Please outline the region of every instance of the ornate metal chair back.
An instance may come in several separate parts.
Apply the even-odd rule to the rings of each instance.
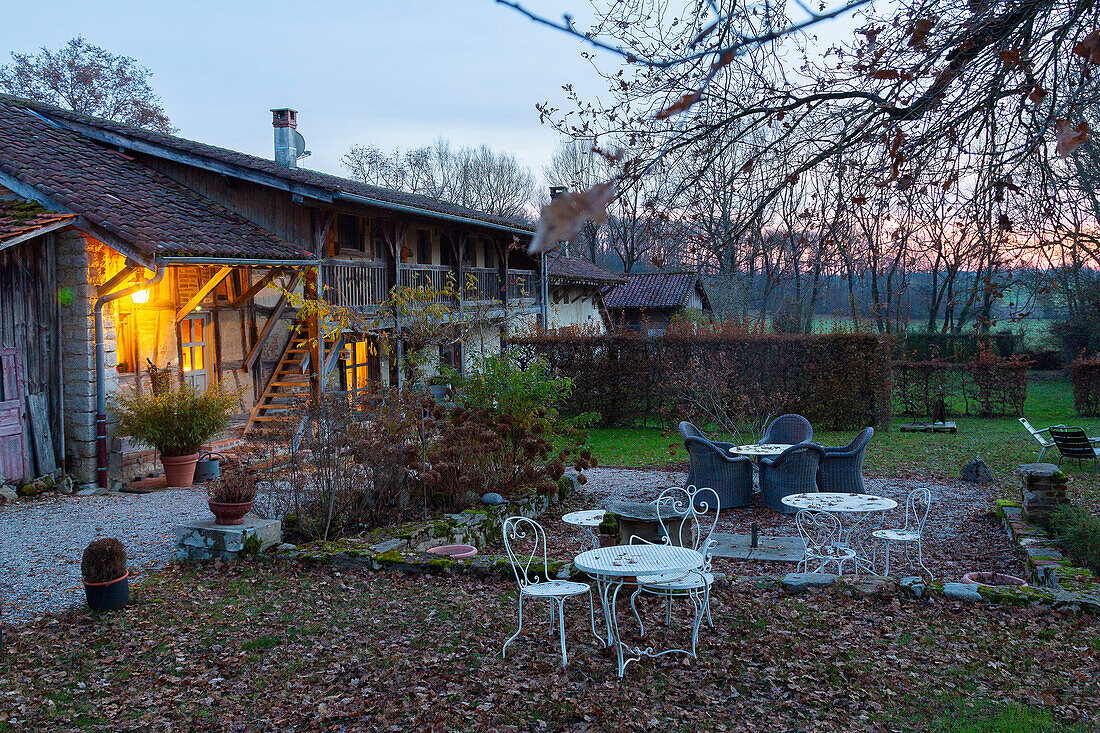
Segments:
[[[902,530],[913,531],[919,536],[923,535],[923,530],[932,504],[931,492],[926,488],[918,488],[910,491],[906,498],[905,515],[905,524]]]
[[[667,544],[673,544],[694,549],[702,553],[705,559],[704,569],[708,569],[710,562],[710,551],[716,543],[712,537],[720,512],[720,499],[715,489],[690,486],[688,488],[674,487],[664,490],[655,502],[663,541]],[[676,528],[666,522],[666,519],[678,519]]]
[[[816,512],[803,509],[798,511],[795,517],[796,527],[801,539],[806,543],[806,556],[815,558],[824,557],[821,548],[839,544],[842,529],[839,519],[835,516],[827,512]]]
[[[550,580],[548,570],[546,540],[545,531],[538,522],[522,516],[513,516],[505,519],[503,523],[503,539],[506,552],[520,588]]]

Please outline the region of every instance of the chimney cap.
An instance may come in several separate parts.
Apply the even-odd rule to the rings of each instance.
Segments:
[[[286,127],[297,128],[297,110],[285,107],[283,108],[272,108],[272,123],[273,127]]]

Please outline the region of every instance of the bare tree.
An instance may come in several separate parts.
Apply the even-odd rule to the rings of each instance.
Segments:
[[[437,139],[432,145],[405,151],[385,152],[375,146],[354,146],[340,159],[352,178],[373,185],[427,196],[495,215],[526,218],[530,216],[536,188],[534,175],[510,154],[494,151],[487,146],[454,148],[447,140]]]
[[[563,140],[542,172],[550,186],[561,187],[575,191],[583,191],[609,178],[612,174],[606,158],[598,152],[595,140]],[[593,263],[598,263],[598,247],[601,225],[589,220],[583,226],[579,243],[585,256]]]
[[[160,97],[154,92],[149,82],[152,73],[133,58],[114,54],[87,42],[82,36],[77,36],[56,52],[42,47],[37,55],[12,53],[12,62],[0,66],[0,89],[10,94],[66,108],[76,112],[169,134],[176,132],[163,108]]]

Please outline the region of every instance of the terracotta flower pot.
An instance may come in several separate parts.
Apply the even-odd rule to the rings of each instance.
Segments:
[[[173,456],[161,455],[161,461],[164,468],[167,487],[189,487],[193,484],[196,465],[199,457],[199,452],[190,455],[180,456]]]
[[[441,555],[449,557],[453,559],[466,559],[477,555],[477,549],[473,546],[462,544],[457,545],[443,545],[430,548],[426,551],[431,554]]]
[[[997,572],[989,572],[973,571],[962,576],[962,583],[981,585],[998,586],[1021,586],[1027,584],[1024,580],[1015,576]]]
[[[215,518],[215,524],[220,525],[239,525],[243,523],[243,519],[252,507],[254,502],[238,503],[225,503],[208,500],[208,505]]]
[[[92,583],[84,582],[87,601],[89,608],[96,611],[113,610],[121,609],[128,603],[129,597],[128,572],[120,578],[108,582]]]

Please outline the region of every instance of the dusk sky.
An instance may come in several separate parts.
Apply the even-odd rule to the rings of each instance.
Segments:
[[[0,33],[0,55],[5,63],[11,51],[35,53],[41,45],[55,50],[77,34],[112,52],[134,57],[154,72],[152,83],[182,136],[266,157],[273,156],[269,108],[288,105],[299,110],[299,129],[313,153],[303,166],[344,175],[339,159],[353,144],[372,144],[385,148],[419,146],[443,136],[458,144],[485,144],[511,152],[538,173],[556,145],[557,134],[539,122],[535,104],[546,99],[562,102],[561,84],[570,83],[595,94],[601,82],[580,55],[579,42],[535,24],[491,0],[365,0],[312,3],[269,1],[102,2],[24,2],[8,8]],[[588,0],[532,0],[527,6],[558,16],[567,9],[580,16]]]

